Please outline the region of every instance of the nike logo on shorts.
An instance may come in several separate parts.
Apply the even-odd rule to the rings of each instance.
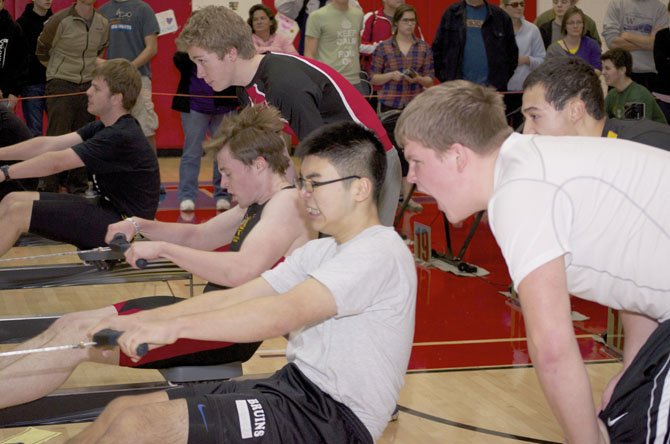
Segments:
[[[627,412],[620,415],[613,419],[612,418],[608,418],[607,421],[607,425],[608,427],[612,427],[624,417],[629,413]]]
[[[198,406],[197,407],[199,412],[202,418],[203,422],[205,426],[206,431],[208,431],[208,425],[204,411],[205,405],[200,403],[196,405]]]

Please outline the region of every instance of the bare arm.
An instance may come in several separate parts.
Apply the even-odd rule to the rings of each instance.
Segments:
[[[315,59],[316,57],[318,47],[319,43],[319,38],[308,36],[306,36],[304,46],[304,56],[310,58]]]
[[[158,50],[157,35],[155,34],[151,34],[144,37],[145,47],[137,56],[131,63],[138,69],[151,61],[152,58],[157,54]]]
[[[624,353],[623,360],[624,370],[630,365],[633,359],[652,333],[658,326],[658,322],[646,316],[626,311],[620,311],[623,324],[625,336]]]
[[[391,81],[400,81],[404,78],[403,74],[399,71],[392,71],[387,73],[379,74],[374,74],[371,76],[370,83],[373,85],[382,85]]]
[[[44,153],[61,150],[65,149],[84,142],[77,132],[73,132],[59,136],[47,136],[32,138],[14,145],[3,147],[0,151],[0,160],[25,160],[30,159]]]
[[[160,345],[172,343],[180,338],[237,342],[252,342],[282,335],[301,327],[319,322],[333,316],[337,313],[336,303],[329,289],[315,279],[310,278],[283,294],[277,295],[269,284],[265,283],[265,288],[258,287],[258,291],[264,295],[241,302],[216,311],[210,310],[168,321],[148,322],[136,323],[123,334],[119,341],[122,350],[135,359],[134,352],[141,343]]]
[[[519,286],[519,294],[527,331],[529,351],[546,398],[565,435],[566,441],[572,444],[604,442],[599,430],[592,397],[590,383],[575,337],[571,317],[571,309],[565,274],[563,257],[559,257],[539,267],[522,280]]]
[[[46,176],[84,166],[84,164],[77,154],[71,148],[63,151],[45,153],[31,159],[14,164],[9,167],[9,174],[12,179],[20,179]],[[0,181],[5,181],[4,174]]]
[[[180,245],[174,242],[171,236],[167,237],[168,242],[136,242],[126,253],[127,261],[132,264],[141,258],[150,260],[160,257],[165,258],[209,281],[226,286],[237,286],[259,276],[264,271],[268,270],[284,256],[288,254],[300,238],[300,245],[309,239],[308,229],[298,207],[297,196],[295,190],[286,190],[278,193],[266,206],[258,223],[247,236],[238,252],[223,252],[203,251],[187,246]],[[205,230],[201,230],[201,235],[205,234],[205,239],[217,236],[217,227],[211,223]],[[221,243],[208,250],[225,245]],[[240,216],[235,228],[242,219]]]
[[[210,251],[230,243],[236,228],[242,220],[245,211],[236,206],[202,224],[193,224],[171,223],[144,219],[137,217],[132,217],[140,228],[141,234],[153,241],[168,241],[175,244],[199,250]],[[116,233],[124,233],[129,240],[135,235],[135,228],[128,220],[109,225],[105,242],[109,242]]]

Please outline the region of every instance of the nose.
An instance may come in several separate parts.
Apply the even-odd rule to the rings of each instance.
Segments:
[[[196,74],[198,78],[204,78],[205,74],[203,67],[199,64],[196,64],[197,70]]]
[[[523,128],[523,134],[537,134],[537,132],[532,123],[532,119],[527,119],[524,121]]]
[[[416,175],[414,166],[410,163],[409,170],[406,179],[408,183],[415,184],[416,182]]]
[[[90,86],[86,91],[86,96],[90,98],[92,95],[93,86]]]
[[[228,188],[229,184],[229,181],[226,175],[224,174],[222,174],[220,184],[222,188]]]

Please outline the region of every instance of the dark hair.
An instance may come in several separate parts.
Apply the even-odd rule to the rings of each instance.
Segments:
[[[339,122],[326,125],[315,131],[300,143],[296,151],[296,155],[302,158],[309,156],[315,156],[325,159],[332,164],[341,177],[356,175],[362,178],[367,178],[373,183],[373,193],[374,201],[377,202],[385,176],[387,166],[385,152],[382,144],[374,133],[361,125],[351,122]]]
[[[277,31],[278,25],[274,12],[268,7],[263,4],[255,4],[250,8],[249,12],[249,16],[247,22],[251,28],[253,34],[253,16],[255,12],[260,10],[264,11],[270,20],[270,34],[272,35]]]
[[[621,48],[617,48],[606,51],[601,57],[601,61],[610,60],[613,65],[617,68],[625,67],[625,75],[630,77],[632,73],[632,56],[629,51]]]
[[[392,19],[392,23],[394,28],[393,35],[397,34],[397,25],[398,23],[406,12],[413,12],[417,21],[417,27],[418,25],[418,15],[414,6],[403,3],[397,7],[394,14]]]
[[[560,30],[562,35],[567,35],[567,21],[572,15],[579,14],[582,20],[582,30],[581,34],[583,37],[586,33],[586,15],[581,9],[576,6],[572,6],[567,9],[563,17]]]
[[[594,68],[578,57],[562,56],[548,59],[528,75],[523,84],[523,89],[526,90],[538,84],[542,85],[545,89],[545,100],[557,110],[562,110],[570,99],[577,97],[585,103],[586,111],[594,118],[601,121],[605,116],[604,97],[600,80]]]

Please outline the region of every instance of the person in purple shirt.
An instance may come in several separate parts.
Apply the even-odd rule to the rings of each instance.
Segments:
[[[194,210],[198,188],[198,179],[203,151],[203,142],[208,134],[212,136],[220,125],[224,115],[234,110],[237,105],[235,88],[230,88],[220,93],[215,94],[213,90],[204,80],[197,77],[196,67],[185,52],[176,52],[173,57],[173,61],[181,75],[177,93],[190,95],[194,97],[176,95],[172,103],[172,109],[180,112],[182,126],[184,133],[184,143],[179,172],[178,198],[181,211],[190,212]],[[221,188],[221,177],[216,160],[214,158],[213,174],[214,198],[217,211],[227,210],[231,207],[230,197],[226,190]],[[225,96],[231,97],[226,100]]]
[[[561,26],[561,31],[563,38],[553,43],[547,48],[546,55],[546,59],[559,56],[572,56],[579,57],[598,71],[602,71],[601,53],[601,49],[597,41],[585,35],[586,31],[586,17],[583,11],[575,6],[573,6],[566,11]]]

